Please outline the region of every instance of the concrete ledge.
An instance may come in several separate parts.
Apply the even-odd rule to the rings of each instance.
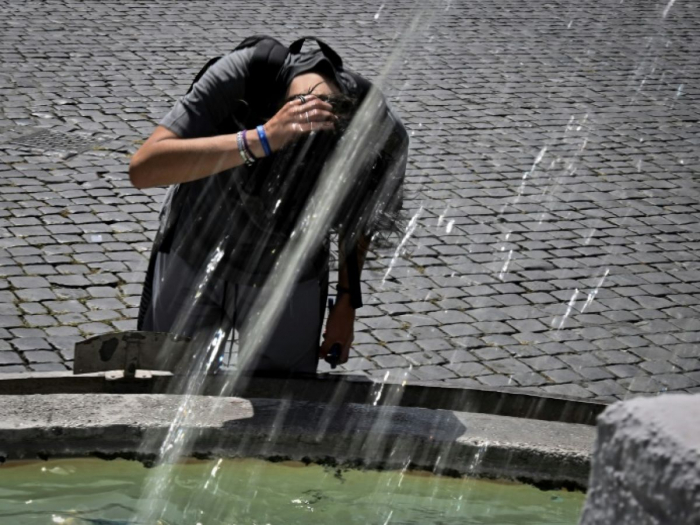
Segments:
[[[654,398],[640,398],[612,405],[600,418],[589,493],[580,525],[608,524],[627,525],[700,524],[700,395],[670,394]]]
[[[460,474],[521,480],[545,487],[586,488],[595,430],[591,426],[529,420],[482,414],[416,408],[354,404],[333,405],[314,402],[257,399],[198,397],[193,408],[200,415],[192,455],[229,457],[244,456],[268,458],[283,457],[297,460],[372,468],[417,468],[455,475]],[[35,395],[0,396],[3,415],[0,420],[0,457],[6,459],[95,455],[111,457],[128,457],[146,460],[154,457],[177,411],[181,398],[177,396],[82,394],[78,395]]]
[[[332,399],[341,399],[345,402],[428,408],[490,414],[532,419],[594,425],[597,417],[607,407],[607,403],[584,401],[577,398],[531,394],[518,389],[465,388],[444,383],[410,382],[406,384],[381,383],[362,375],[317,374],[317,375],[291,378],[255,377],[245,381],[234,394],[246,398],[267,398],[322,402]],[[150,379],[107,381],[104,373],[73,375],[69,372],[0,374],[0,395],[103,393],[124,394],[154,394],[169,393],[174,376],[166,372],[154,372]],[[222,376],[210,376],[205,386],[203,395],[218,395],[226,378]]]

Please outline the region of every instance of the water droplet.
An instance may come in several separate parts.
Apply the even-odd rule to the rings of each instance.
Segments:
[[[380,16],[382,9],[383,11],[384,5],[385,4],[381,4],[381,5],[378,11],[374,16],[374,20],[378,20]]]

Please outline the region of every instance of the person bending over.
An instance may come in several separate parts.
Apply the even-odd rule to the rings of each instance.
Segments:
[[[138,330],[174,333],[194,338],[207,333],[225,341],[231,330],[241,328],[284,247],[290,242],[326,159],[349,138],[345,132],[371,85],[366,79],[344,67],[339,56],[326,44],[317,40],[319,48],[302,52],[303,38],[288,48],[268,37],[251,37],[232,52],[209,64],[132,158],[128,169],[131,182],[138,189],[169,185],[161,213],[161,224],[155,239],[139,309]],[[341,349],[338,363],[348,362],[356,309],[362,306],[359,277],[371,239],[382,233],[397,231],[401,226],[402,187],[408,149],[408,136],[401,121],[382,96],[372,115],[380,120],[348,193],[314,253],[308,256],[279,319],[265,345],[250,362],[250,372],[315,373],[319,358],[326,358],[330,349]],[[339,267],[335,303],[329,314],[319,348],[329,282],[330,235],[333,231],[339,234]],[[197,297],[184,319],[177,316],[184,304]],[[238,341],[243,351],[247,341]]]

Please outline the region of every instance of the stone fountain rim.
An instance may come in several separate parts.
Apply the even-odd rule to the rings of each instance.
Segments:
[[[398,406],[451,410],[509,416],[513,417],[589,425],[594,426],[598,417],[609,404],[608,402],[584,400],[560,395],[543,395],[514,388],[471,387],[467,388],[447,382],[418,382],[396,383],[380,381],[364,375],[342,374],[318,374],[318,375],[289,378],[271,377],[256,377],[248,379],[234,395],[247,398],[265,398],[322,401],[335,397],[342,388],[343,401],[358,403],[375,402],[378,391],[382,397],[378,399],[381,404],[394,404]],[[67,372],[36,372],[16,374],[0,374],[0,395],[59,394],[85,393],[124,394],[167,393],[171,391],[171,382],[179,377],[168,372],[149,371],[142,379],[108,380],[109,374],[103,372],[77,375]],[[218,395],[226,376],[211,376],[204,387],[203,395]],[[401,390],[400,396],[395,395],[396,388]]]
[[[197,396],[193,401],[198,414],[210,414],[196,424],[197,439],[189,457],[252,457],[274,460],[284,459],[357,468],[430,470],[440,474],[517,480],[543,488],[586,489],[596,429],[588,425],[524,419],[498,415],[395,406],[376,406],[354,403],[336,404],[276,399]],[[0,396],[4,414],[0,420],[0,460],[94,456],[104,458],[138,459],[146,464],[153,461],[158,447],[143,447],[144,436],[157,437],[152,443],[160,443],[183,397],[163,394],[49,394]]]

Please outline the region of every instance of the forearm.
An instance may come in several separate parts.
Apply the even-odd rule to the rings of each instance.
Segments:
[[[186,139],[172,138],[164,139],[139,150],[132,158],[129,168],[130,179],[136,188],[145,188],[187,182],[203,178],[241,165],[243,161],[238,148],[236,133],[216,136]],[[264,155],[256,130],[247,130],[246,136],[250,149],[258,159]]]
[[[339,238],[339,257],[338,286],[345,289],[350,289],[349,275],[347,267],[345,249],[344,250],[345,243],[343,238]],[[357,247],[358,267],[358,272],[360,276],[369,247],[370,241],[369,237],[362,235],[358,238],[356,246]]]

